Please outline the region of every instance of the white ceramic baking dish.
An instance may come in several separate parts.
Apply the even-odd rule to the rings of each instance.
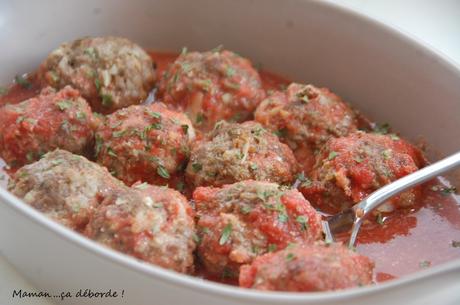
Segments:
[[[412,141],[423,135],[432,148],[430,158],[436,159],[460,148],[460,70],[450,61],[412,38],[365,17],[331,3],[289,0],[138,0],[134,1],[110,0],[28,1],[0,1],[0,83],[8,83],[14,75],[33,70],[49,51],[62,42],[86,35],[124,35],[147,48],[178,50],[183,46],[193,49],[208,49],[220,44],[247,56],[270,70],[283,74],[294,80],[328,86],[374,120],[388,122]],[[65,299],[65,304],[202,304],[375,304],[460,304],[460,261],[454,261],[396,280],[375,286],[330,293],[262,293],[209,282],[161,269],[107,249],[49,220],[5,191],[0,189],[0,248],[3,255],[40,289],[54,294],[88,288],[97,291],[110,289],[124,292],[123,297],[101,299]]]

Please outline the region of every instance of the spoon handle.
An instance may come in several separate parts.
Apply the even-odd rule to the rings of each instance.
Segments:
[[[354,246],[359,229],[362,221],[369,213],[395,195],[415,186],[427,181],[460,165],[460,151],[454,154],[404,177],[397,180],[379,189],[358,204],[354,210],[356,211],[360,211],[360,216],[355,218],[350,239],[349,245]]]

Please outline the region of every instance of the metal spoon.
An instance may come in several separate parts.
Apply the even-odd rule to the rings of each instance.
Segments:
[[[360,202],[348,209],[327,219],[323,224],[323,230],[325,231],[326,241],[333,241],[334,234],[347,231],[351,228],[351,236],[349,242],[349,247],[354,247],[359,230],[364,219],[368,215],[375,209],[384,203],[393,196],[398,194],[410,188],[427,181],[460,165],[460,151],[454,154],[391,183],[384,186],[376,191]]]

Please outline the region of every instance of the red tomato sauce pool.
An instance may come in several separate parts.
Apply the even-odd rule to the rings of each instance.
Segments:
[[[460,197],[444,191],[447,184],[441,179],[437,179],[424,185],[422,200],[413,208],[406,210],[398,210],[390,214],[380,217],[378,221],[370,221],[364,225],[358,238],[357,251],[368,256],[376,262],[375,274],[377,282],[400,277],[422,269],[455,259],[460,259]],[[39,90],[39,86],[34,76],[32,75],[27,86],[17,84],[12,86],[7,93],[0,97],[0,106],[9,103],[16,103],[36,95]],[[290,80],[264,70],[260,71],[260,74],[265,90],[276,90],[289,84]],[[158,75],[161,78],[162,72],[177,58],[177,53],[150,51],[150,55],[157,65]],[[5,168],[5,163],[0,158],[0,187],[6,188],[8,180],[8,172]],[[210,277],[198,270],[197,275],[211,280],[233,284],[237,283],[223,278]],[[349,236],[345,234],[339,238],[344,240]]]

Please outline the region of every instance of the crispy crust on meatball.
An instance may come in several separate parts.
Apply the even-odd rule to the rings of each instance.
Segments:
[[[256,258],[251,265],[242,266],[240,274],[239,281],[241,287],[264,290],[303,292],[326,291],[343,289],[371,284],[374,264],[369,258],[354,252],[339,244],[328,245],[316,244],[304,246],[294,246],[275,253],[270,253]]]
[[[259,122],[267,128],[277,133],[281,140],[288,145],[293,151],[303,170],[308,173],[314,164],[314,153],[331,137],[338,137],[345,136],[351,132],[356,131],[358,122],[355,112],[339,97],[326,88],[318,88],[312,85],[306,85],[291,83],[285,92],[278,91],[269,96],[260,104],[255,113],[255,120]]]
[[[420,151],[407,142],[394,135],[375,134],[358,131],[346,137],[330,139],[318,154],[315,166],[311,173],[311,181],[304,182],[300,188],[304,195],[316,206],[328,212],[335,213],[351,206],[363,199],[379,188],[417,170],[425,165],[425,160]],[[390,211],[395,206],[412,206],[420,195],[420,188],[416,187],[396,196],[390,201],[393,206],[385,206],[386,210]]]
[[[43,89],[39,95],[17,104],[10,104],[0,108],[0,155],[9,165],[16,167],[36,161],[44,154],[57,148],[63,149],[78,154],[83,154],[93,143],[96,121],[87,102],[80,96],[79,92],[68,86],[57,92],[50,87]]]
[[[297,170],[296,162],[292,152],[287,145],[281,143],[275,135],[265,129],[258,123],[251,121],[240,124],[221,121],[216,125],[214,130],[203,140],[193,145],[189,164],[186,170],[187,181],[194,186],[219,186],[249,179],[282,183],[291,183]]]
[[[229,277],[237,277],[240,265],[250,263],[257,256],[272,251],[285,248],[291,242],[310,243],[322,237],[320,217],[303,196],[296,190],[283,188],[273,183],[248,180],[219,188],[205,187],[198,187],[193,194],[197,216],[197,228],[198,236],[201,241],[197,250],[199,256],[204,266],[209,273]]]
[[[184,114],[169,110],[162,103],[155,103],[150,105],[135,105],[120,110],[108,116],[106,122],[96,131],[96,152],[98,163],[107,167],[113,175],[130,185],[138,181],[142,181],[162,185],[170,183],[183,172],[189,157],[189,143],[194,137],[193,125]]]
[[[192,209],[185,197],[176,191],[165,187],[154,186],[144,183],[135,185],[130,189],[121,189],[112,193],[106,197],[92,217],[84,233],[90,238],[112,248],[140,259],[178,272],[186,273],[193,271],[193,252],[195,248],[194,236],[195,230]]]
[[[252,113],[265,95],[258,72],[253,68],[250,61],[230,51],[219,49],[206,52],[183,52],[164,74],[159,84],[159,93],[165,103],[173,105],[187,114],[196,128],[205,131],[212,129],[215,123],[221,120],[227,120],[241,122],[252,118]]]
[[[41,65],[38,74],[41,83],[60,89],[68,84],[79,90],[88,101],[95,112],[110,113],[118,109],[134,104],[138,104],[144,100],[152,89],[156,79],[156,75],[151,58],[141,47],[125,38],[110,37],[88,37],[65,43],[50,53]]]
[[[106,169],[82,157],[63,150],[56,150],[47,154],[37,162],[23,167],[14,174],[9,182],[8,190],[47,216],[75,230],[82,230],[88,222],[90,216],[99,203],[100,198],[113,189],[124,188],[123,184],[111,176]]]

